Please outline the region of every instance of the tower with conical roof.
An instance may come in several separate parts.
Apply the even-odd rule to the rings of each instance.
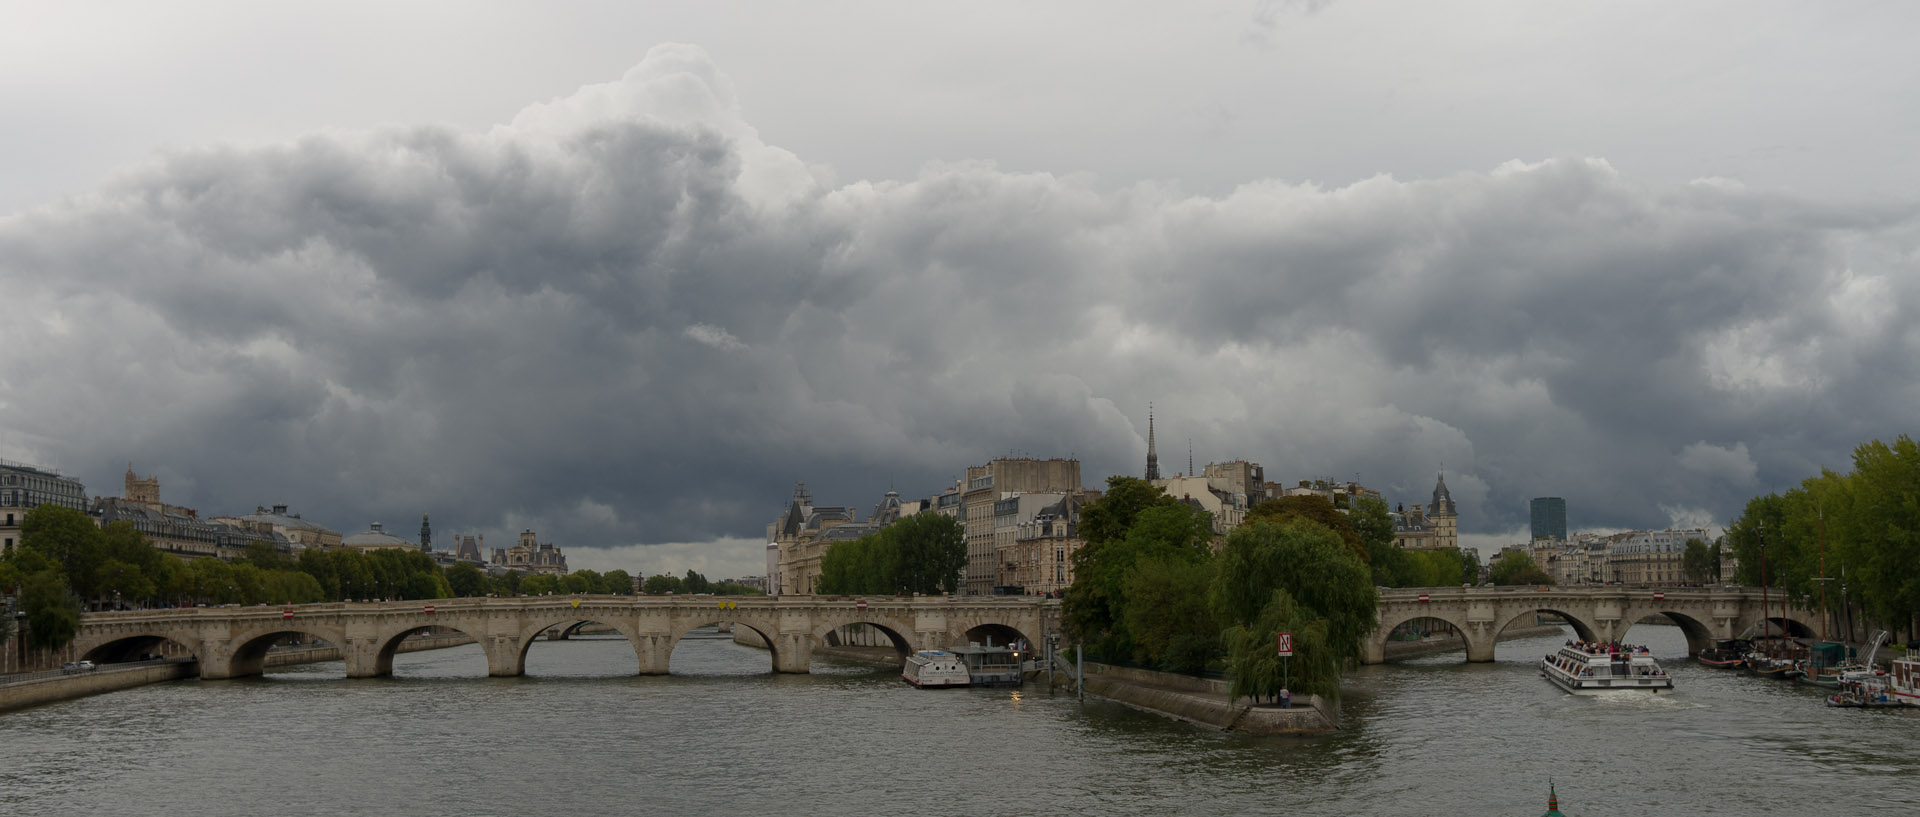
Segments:
[[[1457,516],[1456,507],[1445,484],[1443,471],[1437,475],[1436,486],[1432,495],[1432,500],[1427,510],[1428,528],[1433,531],[1433,546],[1439,548],[1458,548]]]
[[[1156,448],[1152,407],[1150,403],[1148,446],[1144,479],[1150,482],[1161,479]]]
[[[421,552],[432,552],[431,541],[431,530],[428,514],[423,513],[419,542]]]

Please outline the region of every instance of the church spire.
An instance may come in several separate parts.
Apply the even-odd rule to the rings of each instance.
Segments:
[[[1149,413],[1149,424],[1148,447],[1146,462],[1145,479],[1149,481],[1157,480],[1161,478],[1158,465],[1154,427],[1152,404],[1150,402]]]

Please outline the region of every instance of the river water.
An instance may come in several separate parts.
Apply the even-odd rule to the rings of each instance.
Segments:
[[[477,645],[396,657],[394,678],[347,681],[338,662],[279,670],[262,679],[164,684],[0,715],[0,814],[404,815],[825,815],[1248,814],[1298,811],[1315,815],[1539,814],[1552,779],[1568,815],[1912,815],[1920,813],[1920,711],[1828,710],[1813,689],[1718,671],[1684,660],[1684,639],[1675,628],[1639,625],[1627,640],[1650,645],[1677,681],[1673,696],[1569,697],[1538,676],[1533,663],[1562,639],[1541,637],[1503,643],[1493,664],[1465,664],[1462,652],[1360,669],[1348,675],[1341,734],[1313,739],[1226,735],[1031,685],[1021,690],[916,690],[900,682],[896,671],[817,659],[812,676],[771,675],[768,655],[711,634],[681,642],[667,677],[637,677],[633,652],[618,637],[535,643],[523,678],[491,679]]]

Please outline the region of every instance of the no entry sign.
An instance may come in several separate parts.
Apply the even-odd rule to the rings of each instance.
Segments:
[[[867,602],[864,600],[858,600],[855,605],[857,610],[863,610],[867,609]]]
[[[1290,657],[1293,653],[1293,648],[1292,633],[1277,633],[1277,641],[1278,655],[1281,657]]]

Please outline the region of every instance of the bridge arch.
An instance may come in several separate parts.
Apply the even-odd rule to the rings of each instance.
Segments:
[[[463,627],[464,621],[450,617],[445,620],[412,620],[387,628],[373,639],[374,648],[366,653],[367,666],[349,666],[349,675],[353,677],[388,677],[392,675],[394,658],[405,640],[416,634],[436,629],[452,630],[482,645],[484,651],[488,653],[489,674],[493,674],[494,659],[489,643],[478,628]]]
[[[1742,634],[1746,637],[1754,637],[1768,631],[1776,635],[1784,635],[1794,638],[1814,638],[1818,636],[1818,629],[1802,620],[1800,616],[1786,615],[1776,615],[1766,616],[1754,615],[1745,621],[1741,629]],[[1763,627],[1763,620],[1768,623]]]
[[[657,658],[659,674],[668,674],[673,652],[687,635],[703,627],[724,623],[736,627],[745,627],[760,636],[770,654],[772,670],[776,672],[805,672],[811,656],[811,639],[782,639],[780,630],[774,623],[758,616],[744,615],[734,611],[713,611],[684,617],[676,623],[662,644]],[[643,657],[643,669],[647,663]]]
[[[1622,640],[1633,625],[1648,617],[1657,616],[1664,617],[1679,628],[1685,637],[1688,655],[1694,655],[1713,646],[1714,636],[1711,627],[1693,614],[1677,609],[1662,606],[1629,608],[1622,618],[1624,626],[1621,635]]]
[[[1366,652],[1365,663],[1383,663],[1387,639],[1396,628],[1408,622],[1421,619],[1430,619],[1446,623],[1458,632],[1469,657],[1473,656],[1477,645],[1464,618],[1431,609],[1424,605],[1406,609],[1399,609],[1399,605],[1382,611],[1376,631],[1378,638],[1365,645]]]
[[[1598,632],[1586,619],[1566,611],[1572,605],[1543,605],[1538,607],[1516,610],[1492,630],[1496,643],[1500,634],[1524,617],[1535,616],[1540,613],[1548,613],[1560,616],[1573,628],[1577,637],[1584,641],[1599,641]]]
[[[939,645],[921,645],[916,643],[911,629],[885,616],[836,615],[823,617],[810,634],[815,644],[828,645],[830,635],[843,627],[861,625],[872,627],[887,637],[898,654],[903,658],[921,649],[930,649]]]
[[[138,660],[140,655],[167,653],[169,644],[198,662],[203,648],[197,639],[178,633],[155,629],[119,633],[99,639],[89,645],[80,645],[76,652],[80,658],[100,664],[119,663]]]
[[[524,674],[526,658],[533,644],[541,635],[559,627],[563,637],[576,632],[582,627],[591,624],[607,626],[626,639],[630,647],[634,649],[642,670],[646,668],[648,656],[642,651],[645,640],[632,625],[630,616],[598,615],[593,610],[583,614],[577,609],[531,618],[517,635],[514,653],[511,658],[512,675]]]
[[[267,654],[280,641],[291,638],[299,640],[316,639],[341,649],[343,658],[347,652],[346,641],[343,631],[329,624],[309,620],[305,621],[276,621],[269,624],[257,625],[237,633],[229,639],[230,651],[221,661],[219,656],[202,656],[202,677],[214,679],[258,676],[264,674]]]

